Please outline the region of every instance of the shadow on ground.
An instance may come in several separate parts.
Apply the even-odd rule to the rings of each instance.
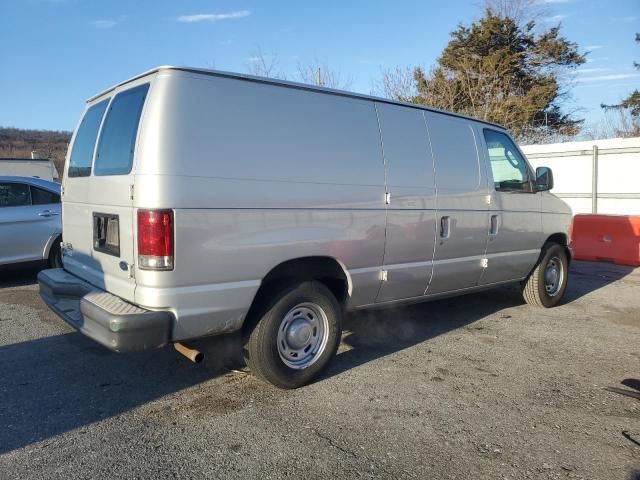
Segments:
[[[15,287],[30,285],[37,282],[37,273],[45,266],[38,264],[30,264],[26,266],[18,265],[0,266],[0,288]]]
[[[576,300],[590,293],[622,279],[635,270],[635,267],[604,262],[573,261],[570,269],[569,284],[563,299],[563,303],[568,303]]]
[[[240,343],[237,336],[221,337],[198,341],[195,345],[208,354],[208,367],[193,365],[170,348],[159,351],[116,355],[77,333],[69,333],[0,347],[0,454],[124,413],[161,397],[210,380],[220,374],[223,368],[240,364]],[[511,307],[523,304],[518,286],[511,286],[472,295],[399,308],[357,312],[346,316],[343,342],[352,348],[338,355],[321,380],[329,378],[378,358],[392,354]],[[568,298],[575,300],[628,274],[626,269],[613,265],[607,266],[608,275],[593,275],[588,264],[573,266],[579,269],[569,285]],[[36,271],[0,281],[0,287],[25,285],[35,280]]]

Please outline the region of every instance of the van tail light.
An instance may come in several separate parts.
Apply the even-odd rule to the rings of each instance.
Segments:
[[[174,219],[172,210],[138,210],[137,215],[137,226],[138,256],[139,268],[146,270],[172,270],[174,266]]]

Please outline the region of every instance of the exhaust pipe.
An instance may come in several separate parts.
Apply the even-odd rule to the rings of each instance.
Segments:
[[[174,347],[177,351],[183,355],[191,361],[198,364],[204,360],[204,354],[198,350],[189,348],[181,343],[177,342],[174,343]]]

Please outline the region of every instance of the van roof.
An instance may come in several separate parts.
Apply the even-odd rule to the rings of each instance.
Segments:
[[[239,73],[182,66],[163,65],[154,68],[130,78],[111,87],[93,96],[87,100],[87,103],[92,101],[112,91],[121,86],[133,81],[163,70],[171,70],[184,71],[198,74],[221,77],[240,79],[255,82],[270,84],[311,91],[321,92],[340,96],[371,100],[381,103],[394,104],[462,118],[497,127],[501,129],[506,129],[501,125],[456,113],[406,102],[402,102],[380,97],[324,87],[277,79],[250,75]]]

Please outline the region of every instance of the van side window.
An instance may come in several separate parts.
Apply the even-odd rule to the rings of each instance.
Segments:
[[[99,140],[94,170],[94,175],[119,175],[128,174],[131,170],[139,121],[142,109],[149,86],[148,83],[119,93],[114,97],[108,110],[106,116]]]
[[[528,167],[526,162],[510,138],[503,133],[488,129],[484,129],[484,135],[487,148],[496,191],[518,191],[532,193],[533,189]]]
[[[67,175],[70,177],[81,177],[90,175],[95,144],[98,131],[104,112],[108,104],[108,100],[104,100],[88,109],[83,118],[77,132],[70,157]]]
[[[0,184],[0,207],[13,207],[30,205],[30,194],[28,185],[19,183],[6,183],[4,184]]]

